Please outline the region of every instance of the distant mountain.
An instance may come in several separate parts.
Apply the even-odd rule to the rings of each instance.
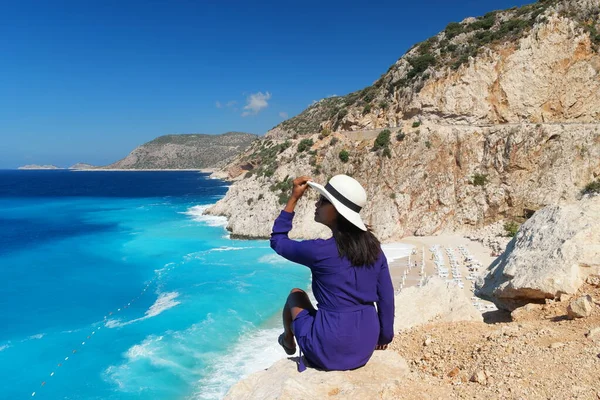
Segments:
[[[228,132],[220,135],[198,134],[185,134],[161,136],[134,149],[127,157],[110,165],[97,168],[102,169],[188,169],[217,168],[225,166],[234,157],[248,148],[259,136],[253,134],[238,132]]]
[[[99,168],[90,164],[84,163],[77,163],[67,168],[72,170],[75,169],[96,169]]]
[[[30,164],[18,167],[19,170],[47,170],[58,169],[62,169],[62,168],[52,165],[43,165],[31,164]]]

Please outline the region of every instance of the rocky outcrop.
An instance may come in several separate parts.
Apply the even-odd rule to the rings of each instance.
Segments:
[[[346,399],[369,399],[373,398],[394,399],[399,395],[398,383],[408,372],[408,367],[404,359],[395,351],[376,351],[366,366],[352,371],[323,372],[310,368],[300,374],[297,371],[297,358],[292,358],[279,361],[266,370],[253,374],[234,385],[227,394],[226,399],[317,399],[335,396]],[[395,296],[396,308],[394,327],[396,332],[402,331],[431,322],[483,321],[481,314],[472,305],[462,289],[447,285],[441,278],[433,277],[426,280],[425,286],[407,288]]]
[[[590,196],[571,204],[549,206],[537,212],[521,226],[516,236],[509,244],[504,254],[488,267],[488,271],[484,278],[476,284],[478,294],[493,301],[500,308],[512,310],[525,304],[559,298],[561,294],[575,294],[589,275],[598,275],[600,271],[600,196]]]
[[[230,132],[220,135],[195,134],[173,135],[167,135],[159,137],[134,149],[127,157],[117,162],[104,167],[98,167],[102,169],[194,169],[223,167],[235,156],[246,149],[258,137],[252,134],[236,132]]]
[[[431,322],[483,321],[482,315],[472,304],[470,300],[466,295],[464,290],[453,284],[448,284],[439,277],[429,277],[423,287],[407,287],[395,296],[396,310],[394,324],[395,331],[401,331]]]
[[[309,154],[296,150],[300,140],[289,140],[290,146],[272,157],[273,170],[267,175],[252,172],[239,175],[225,197],[207,213],[228,216],[228,228],[235,235],[264,238],[270,234],[273,219],[285,203],[285,181],[295,176],[308,175],[322,184],[331,176],[341,173],[350,174],[366,187],[369,202],[360,214],[382,240],[410,235],[429,235],[448,231],[477,229],[500,220],[523,220],[536,210],[547,205],[577,199],[582,188],[600,174],[600,127],[593,124],[520,124],[485,127],[441,125],[424,122],[419,127],[403,129],[404,137],[399,141],[394,133],[389,143],[390,159],[378,151],[372,151],[374,139],[352,140],[341,134],[331,135],[338,141],[331,145],[332,137],[311,136],[314,142]],[[292,237],[313,237],[326,234],[321,226],[313,222],[315,194],[310,191],[297,208]],[[349,154],[349,162],[343,163],[338,155],[344,148]],[[240,165],[250,165],[249,160],[244,160]]]
[[[405,360],[394,351],[376,351],[366,366],[352,371],[336,371],[324,372],[310,368],[301,373],[297,372],[296,362],[292,359],[285,359],[278,362],[266,370],[255,373],[237,383],[230,389],[225,398],[232,400],[307,399],[324,399],[332,396],[345,399],[396,399],[398,383],[409,371]]]

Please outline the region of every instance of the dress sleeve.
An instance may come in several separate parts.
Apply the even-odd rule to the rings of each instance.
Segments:
[[[393,328],[395,307],[394,300],[394,291],[388,266],[386,257],[382,253],[383,263],[378,277],[377,290],[378,299],[377,304],[378,315],[380,326],[380,334],[378,342],[378,345],[383,345],[388,344],[392,341],[394,334]]]
[[[270,241],[271,248],[275,250],[277,254],[293,262],[305,265],[309,267],[313,266],[316,260],[317,254],[314,240],[298,241],[293,240],[288,237],[288,233],[292,228],[292,221],[295,213],[290,213],[282,210],[274,223]]]

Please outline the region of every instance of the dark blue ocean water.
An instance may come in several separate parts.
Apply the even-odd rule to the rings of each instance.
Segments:
[[[309,270],[280,259],[269,247],[267,241],[232,241],[225,231],[225,218],[203,216],[202,211],[227,193],[227,184],[197,172],[85,172],[60,170],[56,171],[0,171],[0,399],[36,398],[57,399],[213,399],[222,397],[228,387],[242,376],[265,367],[284,355],[275,343],[280,324],[277,316],[290,287],[306,287],[309,282]]]

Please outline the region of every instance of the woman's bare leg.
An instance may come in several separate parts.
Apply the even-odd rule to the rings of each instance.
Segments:
[[[282,316],[284,331],[284,342],[287,347],[291,348],[295,348],[294,337],[294,333],[292,327],[292,322],[300,312],[306,309],[310,312],[314,310],[314,308],[306,292],[298,288],[293,288],[290,293],[283,308]]]

